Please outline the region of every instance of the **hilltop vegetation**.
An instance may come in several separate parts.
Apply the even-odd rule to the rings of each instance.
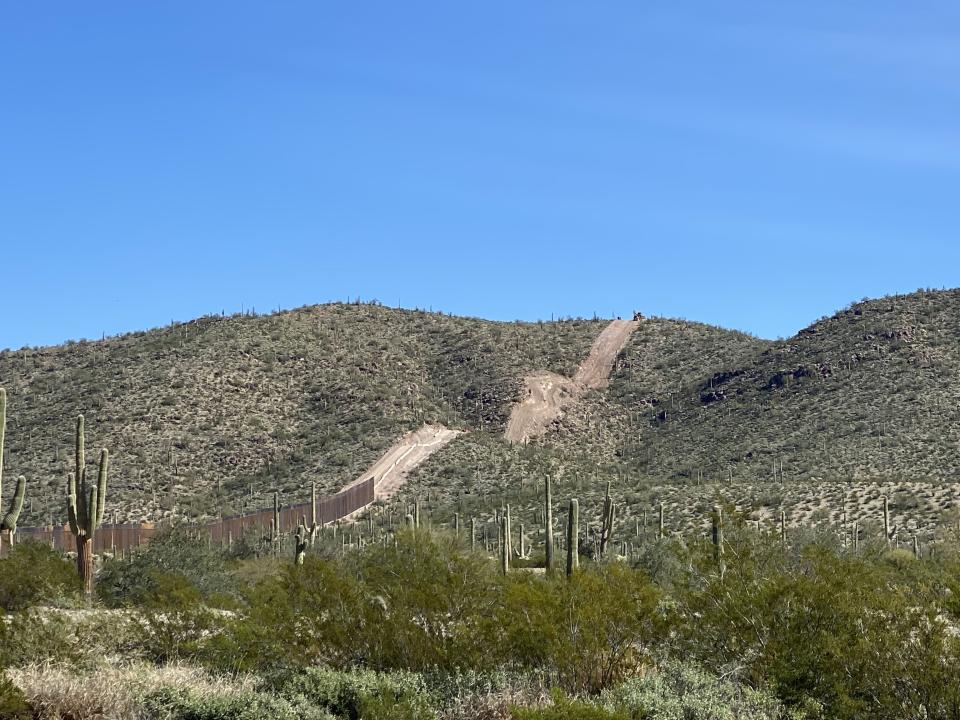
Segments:
[[[317,306],[266,316],[210,317],[145,333],[0,354],[0,373],[10,390],[11,439],[6,466],[37,480],[20,525],[62,518],[61,484],[68,465],[72,415],[86,412],[90,442],[114,451],[113,504],[122,519],[206,516],[265,506],[272,488],[281,488],[285,504],[304,500],[309,481],[317,479],[321,493],[333,491],[353,479],[401,435],[429,421],[469,431],[419,468],[400,502],[423,496],[430,511],[447,518],[458,507],[489,515],[497,499],[529,491],[547,472],[578,489],[589,512],[611,479],[635,516],[664,500],[675,506],[675,527],[696,526],[718,496],[767,519],[786,508],[791,523],[839,522],[844,513],[875,518],[881,494],[891,495],[897,523],[926,531],[952,514],[956,494],[950,481],[960,469],[952,439],[960,430],[960,392],[946,380],[960,371],[960,291],[923,292],[857,303],[787,339],[773,342],[697,323],[659,318],[645,318],[616,361],[607,389],[589,392],[538,439],[521,448],[504,442],[502,430],[527,374],[544,370],[571,377],[606,323],[584,319],[537,323],[501,323],[360,304]]]
[[[83,412],[91,445],[110,447],[113,457],[111,504],[122,520],[226,514],[266,503],[267,493],[279,486],[286,502],[303,502],[314,479],[322,492],[334,492],[369,466],[396,438],[426,422],[476,429],[501,429],[525,374],[545,367],[558,373],[572,373],[602,326],[598,321],[574,320],[545,323],[501,323],[359,304],[316,306],[265,316],[206,317],[192,322],[108,339],[0,353],[0,373],[9,393],[7,466],[31,479],[31,492],[21,525],[63,520],[63,485],[71,462],[72,418]]]
[[[524,448],[511,447],[495,436],[468,435],[423,465],[409,493],[434,497],[474,490],[489,499],[476,504],[476,512],[490,513],[500,498],[511,498],[528,518],[535,513],[536,500],[515,494],[523,482],[529,490],[546,471],[572,486],[590,513],[600,507],[605,481],[613,481],[628,518],[638,518],[667,502],[672,530],[699,528],[716,500],[730,501],[759,519],[772,520],[784,509],[790,524],[838,525],[844,520],[877,523],[882,495],[891,497],[891,510],[903,538],[918,533],[931,538],[937,524],[955,519],[959,496],[953,481],[960,469],[954,440],[960,431],[960,390],[946,380],[960,371],[960,290],[917,293],[861,302],[818,322],[789,339],[772,342],[685,321],[647,318],[619,357],[606,391],[590,393],[558,422],[551,432]]]

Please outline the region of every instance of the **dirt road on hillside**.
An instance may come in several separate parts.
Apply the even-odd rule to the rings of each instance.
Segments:
[[[373,476],[375,480],[375,496],[377,500],[384,500],[389,498],[403,486],[410,472],[435,452],[462,433],[442,426],[425,425],[417,430],[405,435],[390,448],[380,458],[345,489],[360,483]]]
[[[553,421],[587,390],[604,388],[607,384],[615,359],[639,324],[637,321],[613,320],[597,337],[588,356],[580,366],[572,380],[553,373],[544,372],[524,377],[525,397],[513,408],[505,433],[506,440],[513,443],[523,443],[544,433]]]

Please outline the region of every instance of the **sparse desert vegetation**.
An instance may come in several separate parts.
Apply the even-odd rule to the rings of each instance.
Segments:
[[[573,378],[605,323],[591,319],[510,325],[358,304],[308,308],[265,317],[210,318],[144,334],[0,355],[9,386],[5,463],[20,476],[6,513],[0,574],[1,709],[11,718],[512,718],[516,719],[953,718],[960,716],[960,686],[949,669],[960,660],[956,574],[960,569],[960,529],[950,436],[955,421],[953,389],[934,380],[954,367],[951,314],[960,294],[952,290],[861,303],[778,343],[680,320],[642,319],[611,364],[610,378],[572,394],[552,420],[520,443],[503,434],[531,373]],[[281,508],[344,487],[381,456],[380,471],[395,464],[387,449],[400,437],[431,423],[422,436],[446,443],[416,459],[372,504],[334,523],[279,523]],[[164,520],[150,544],[110,549],[84,563],[14,531],[31,518],[62,522],[69,505],[71,530],[81,539],[112,518]],[[264,506],[276,497],[271,526],[250,526],[215,542],[195,522]],[[83,433],[111,449],[85,459]],[[93,408],[72,427],[58,416],[88,406]],[[55,378],[81,391],[62,393]]]

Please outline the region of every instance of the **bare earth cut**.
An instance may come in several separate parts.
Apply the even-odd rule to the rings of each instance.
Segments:
[[[387,500],[402,487],[410,472],[435,452],[459,435],[461,431],[452,430],[443,426],[426,425],[404,436],[385,452],[383,456],[355,480],[343,489],[346,489],[360,483],[373,476],[375,480],[375,495],[377,500]]]
[[[512,409],[505,434],[507,441],[515,443],[523,443],[544,433],[553,421],[559,417],[566,407],[577,400],[586,390],[605,388],[615,359],[639,324],[637,321],[613,320],[597,337],[588,356],[581,365],[572,380],[553,373],[543,372],[525,377],[526,397]]]

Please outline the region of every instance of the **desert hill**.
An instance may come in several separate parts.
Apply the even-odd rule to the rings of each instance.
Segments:
[[[109,446],[115,455],[111,500],[123,520],[206,516],[264,505],[268,492],[280,487],[287,502],[302,501],[312,479],[326,492],[338,489],[369,467],[397,438],[429,423],[467,431],[417,469],[405,491],[426,498],[428,512],[449,512],[454,500],[482,505],[527,491],[532,511],[537,483],[547,471],[588,497],[612,477],[635,506],[669,496],[681,504],[708,503],[719,493],[763,505],[811,502],[820,487],[839,482],[863,484],[876,500],[884,483],[948,484],[958,472],[960,338],[960,291],[930,291],[861,302],[819,321],[789,339],[773,342],[699,323],[659,318],[643,318],[617,357],[607,386],[588,390],[538,437],[519,446],[503,437],[511,409],[523,397],[525,376],[545,372],[572,379],[608,321],[575,319],[535,323],[505,323],[359,304],[314,306],[263,316],[205,317],[189,323],[97,341],[0,353],[0,381],[10,392],[6,470],[31,479],[30,503],[21,524],[61,520],[64,478],[71,464],[72,417],[84,412],[90,446]],[[952,504],[951,490],[936,491],[924,517],[929,521]]]
[[[261,316],[208,317],[147,332],[45,348],[28,348],[0,353],[0,382],[9,391],[6,472],[26,475],[32,485],[21,526],[62,518],[66,475],[72,467],[73,417],[85,413],[88,445],[112,449],[111,505],[123,520],[156,519],[173,515],[196,517],[264,505],[273,488],[284,490],[285,502],[304,501],[311,480],[317,480],[320,492],[332,492],[363,471],[397,438],[428,423],[480,430],[501,429],[520,390],[520,377],[541,368],[571,374],[604,323],[584,319],[543,323],[500,323],[363,304],[332,304]]]

